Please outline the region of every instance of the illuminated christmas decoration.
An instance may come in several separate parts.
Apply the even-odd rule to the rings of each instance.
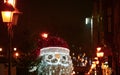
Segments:
[[[36,52],[39,52],[38,59],[39,62],[35,65],[37,66],[31,67],[33,68],[28,71],[32,72],[36,70],[38,75],[71,75],[72,73],[73,66],[70,54],[70,49],[69,51],[68,46],[66,42],[62,39],[58,37],[51,37],[47,36],[49,37],[45,39],[40,39],[38,42],[38,48]]]
[[[41,39],[38,39],[38,41],[37,46],[38,46],[36,50],[35,54],[32,55],[36,55],[35,58],[37,58],[40,54],[40,49],[47,47],[61,47],[68,48],[67,42],[60,38],[59,37],[47,36],[47,38],[43,38],[43,35]]]

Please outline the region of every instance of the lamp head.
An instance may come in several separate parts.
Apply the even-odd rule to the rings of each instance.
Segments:
[[[13,12],[15,9],[10,3],[9,4],[7,0],[2,6],[1,11],[3,22],[12,22]]]
[[[1,11],[14,11],[15,9],[10,3],[6,2],[2,5]]]

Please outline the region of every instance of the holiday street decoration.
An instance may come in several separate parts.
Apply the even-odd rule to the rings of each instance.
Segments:
[[[32,67],[33,68],[29,70],[32,72],[36,70],[37,74],[40,75],[71,75],[73,67],[72,61],[70,55],[69,56],[70,50],[69,51],[68,46],[66,42],[60,38],[58,37],[51,37],[53,36],[45,38],[44,38],[38,41],[38,49],[36,54],[38,54],[38,59],[37,59],[38,61],[36,65]]]

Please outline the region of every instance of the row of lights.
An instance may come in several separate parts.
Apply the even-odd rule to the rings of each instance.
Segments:
[[[18,53],[17,48],[13,48],[14,52],[13,51],[13,56],[16,58],[20,56],[19,51]],[[0,53],[4,52],[3,51],[3,48],[0,48]],[[3,56],[5,55],[0,54]]]
[[[96,54],[97,58],[96,56],[92,62],[92,65],[88,73],[89,75],[91,73],[94,68],[95,70],[95,74],[97,74],[97,68],[96,70],[97,65],[99,65],[100,71],[99,71],[101,74],[102,75],[102,67],[101,69],[102,64],[102,60],[101,60],[104,56],[104,52],[103,52],[101,47],[97,47],[96,50],[97,48]]]

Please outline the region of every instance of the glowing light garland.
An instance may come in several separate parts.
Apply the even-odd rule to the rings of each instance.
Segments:
[[[39,40],[38,44],[38,48],[37,52],[39,52],[38,58],[41,58],[41,62],[39,63],[37,63],[39,64],[35,66],[29,71],[33,72],[31,71],[37,70],[38,74],[39,75],[64,75],[62,74],[67,75],[71,75],[73,67],[73,66],[70,54],[69,55],[70,51],[68,48],[68,46],[66,42],[60,38],[56,37],[50,37],[45,39]]]
[[[71,57],[69,55],[69,49],[61,47],[49,47],[41,49],[41,53],[40,56],[44,56],[45,54],[45,58],[44,61],[46,61],[48,65],[56,65],[69,66],[71,63],[72,65]]]
[[[43,48],[39,51],[41,51],[40,54],[39,58],[40,57],[42,57],[41,62],[40,64],[39,62],[38,71],[38,75],[41,74],[56,75],[56,74],[60,75],[64,74],[67,75],[71,75],[73,66],[71,58],[69,55],[69,49],[62,47],[45,47],[47,48]]]

